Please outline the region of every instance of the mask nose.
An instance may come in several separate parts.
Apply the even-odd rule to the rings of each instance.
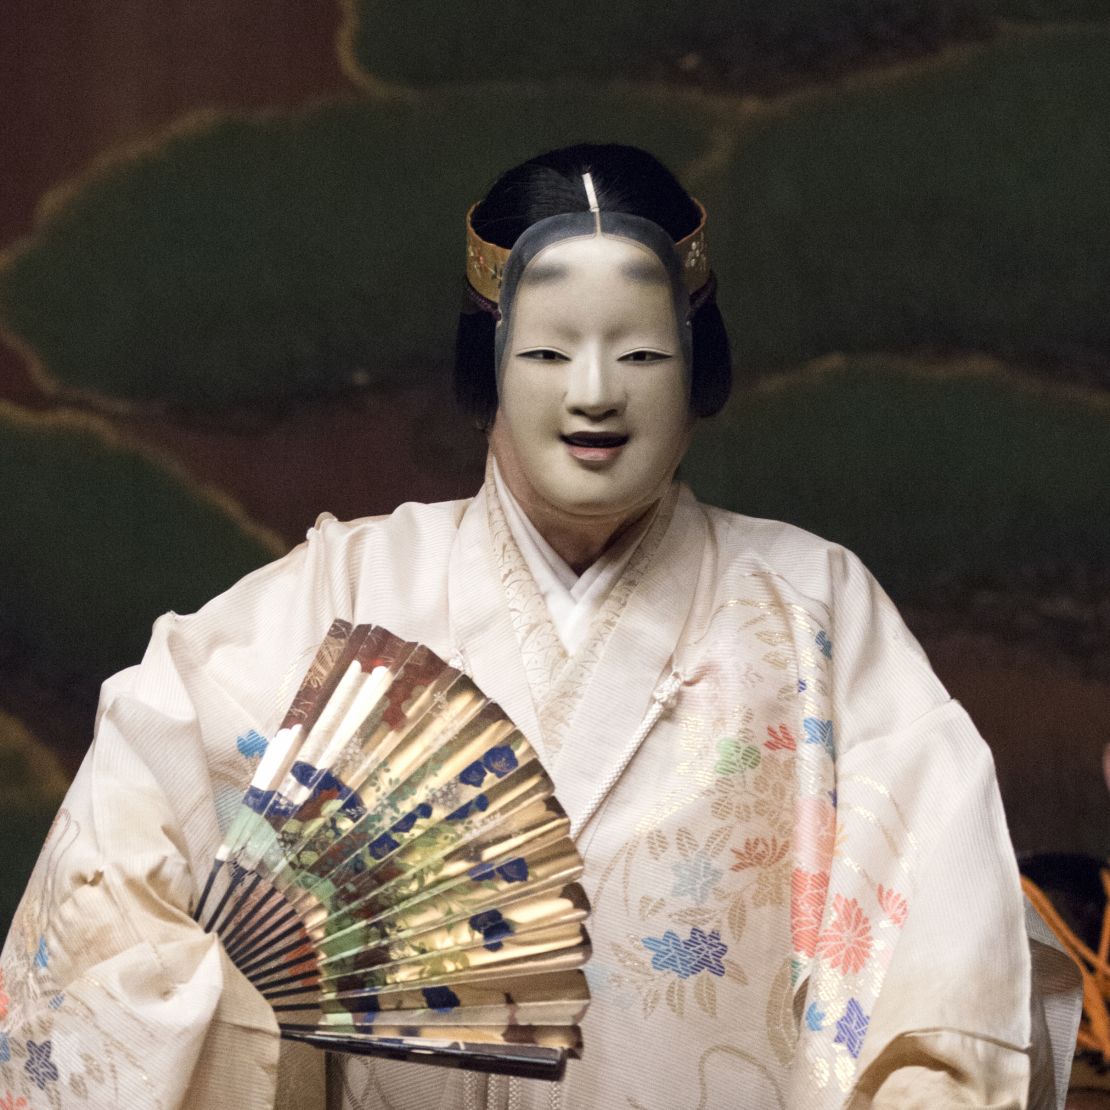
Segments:
[[[608,364],[599,348],[592,347],[571,361],[568,371],[565,405],[568,411],[599,422],[607,417],[620,415],[624,408],[626,399],[623,376],[618,366]]]

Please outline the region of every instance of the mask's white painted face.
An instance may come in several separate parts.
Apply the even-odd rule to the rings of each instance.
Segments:
[[[631,517],[663,495],[689,443],[693,420],[689,411],[689,371],[681,350],[671,286],[664,267],[652,251],[630,240],[605,235],[561,240],[542,250],[528,265],[517,288],[511,314],[511,331],[499,373],[499,406],[490,441],[495,455],[517,498],[569,516]]]

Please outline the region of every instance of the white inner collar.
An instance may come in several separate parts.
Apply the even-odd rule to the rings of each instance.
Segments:
[[[494,459],[492,468],[495,487],[509,528],[542,597],[559,638],[568,655],[573,655],[584,642],[592,620],[617,582],[654,518],[655,510],[650,511],[579,576],[538,531],[506,485]]]

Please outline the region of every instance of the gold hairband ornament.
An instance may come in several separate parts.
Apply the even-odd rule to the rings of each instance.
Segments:
[[[482,239],[473,228],[472,217],[480,201],[468,209],[466,219],[467,241],[467,260],[466,269],[468,282],[478,294],[494,305],[498,304],[504,270],[510,254],[510,250]],[[694,199],[700,218],[695,230],[674,244],[682,267],[686,288],[692,296],[702,290],[711,277],[705,239],[706,211],[700,202]],[[596,211],[596,201],[592,201],[591,209]],[[588,196],[592,189],[592,179],[588,188]]]

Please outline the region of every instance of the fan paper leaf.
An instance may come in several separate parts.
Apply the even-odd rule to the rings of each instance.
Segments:
[[[569,821],[554,797],[552,782],[519,729],[469,679],[421,645],[401,640],[383,628],[333,623],[275,736],[268,743],[217,856],[193,916],[220,937],[230,958],[273,1006],[282,1035],[336,1051],[370,1054],[553,1079],[581,1046],[578,1026],[590,997],[581,968],[591,951],[584,927],[590,904],[579,883],[583,863],[569,836]]]

